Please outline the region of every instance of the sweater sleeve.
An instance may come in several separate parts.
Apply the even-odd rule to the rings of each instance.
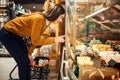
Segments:
[[[37,18],[37,19],[33,21],[32,29],[31,34],[31,41],[33,45],[42,46],[40,45],[45,45],[49,44],[54,43],[54,38],[48,38],[50,37],[46,38],[42,38],[41,36],[45,30],[46,28],[45,20],[42,18]]]
[[[28,49],[28,55],[30,55],[34,52],[32,51],[37,47],[34,45],[32,43]]]

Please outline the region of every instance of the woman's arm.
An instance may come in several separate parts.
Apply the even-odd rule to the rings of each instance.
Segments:
[[[29,48],[28,49],[28,55],[30,55],[34,52],[33,51],[36,47],[36,45],[31,44]]]
[[[64,42],[64,36],[56,37],[42,37],[42,35],[46,29],[47,27],[45,23],[45,19],[41,17],[40,19],[39,17],[35,19],[34,18],[31,32],[31,41],[33,45],[35,45],[39,46],[44,45],[51,44],[55,42]]]

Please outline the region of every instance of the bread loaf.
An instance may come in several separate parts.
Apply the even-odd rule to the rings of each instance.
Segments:
[[[79,70],[79,80],[116,80],[114,79],[119,78],[119,70],[115,68],[109,67],[104,67],[98,68],[90,66],[89,67],[87,66],[85,67],[80,67]]]

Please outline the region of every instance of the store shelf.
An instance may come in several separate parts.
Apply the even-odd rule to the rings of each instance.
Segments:
[[[90,20],[99,24],[103,27],[113,32],[114,33],[120,33],[120,29],[119,28],[117,29],[109,27],[111,26],[104,25],[111,22],[105,21],[101,22],[96,20],[93,18],[90,19]],[[113,20],[113,22],[118,22],[118,20]]]
[[[0,57],[13,57],[9,54],[8,54],[0,53]]]

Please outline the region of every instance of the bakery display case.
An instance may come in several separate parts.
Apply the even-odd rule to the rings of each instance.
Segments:
[[[61,75],[63,80],[114,80],[119,79],[119,71],[120,69],[113,66],[114,65],[114,61],[118,63],[119,63],[120,59],[120,42],[120,37],[119,39],[120,33],[120,1],[118,0],[72,0],[68,0],[70,1],[66,1],[66,29],[65,46],[63,50],[63,54],[62,59]],[[109,60],[114,60],[111,62],[109,62]],[[65,72],[62,71],[63,70],[65,70]]]

